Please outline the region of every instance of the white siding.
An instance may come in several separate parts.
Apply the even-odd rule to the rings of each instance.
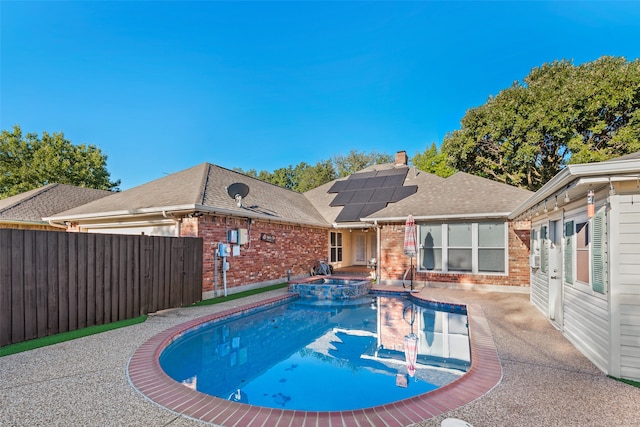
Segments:
[[[564,283],[563,288],[564,307],[563,316],[563,333],[580,351],[600,369],[606,373],[610,372],[611,343],[610,338],[611,331],[610,327],[609,294],[608,289],[603,295],[592,290],[591,284],[581,283],[574,278],[574,284]],[[586,203],[579,202],[577,207],[565,214],[564,222],[573,220],[576,224],[587,220],[587,210]],[[608,194],[599,191],[596,195],[596,212],[605,206]],[[607,212],[605,224],[610,224],[611,212]],[[605,260],[608,255],[608,245],[605,245]],[[607,282],[606,289],[610,286]]]
[[[547,275],[539,272],[537,269],[532,269],[532,273],[530,277],[530,296],[531,302],[545,314],[545,316],[548,316],[548,306],[549,308],[548,300],[549,296]]]
[[[580,288],[565,284],[564,289],[564,334],[574,345],[602,371],[608,372],[609,342],[608,302],[604,299],[587,292]]]
[[[548,317],[549,313],[549,297],[548,274],[540,268],[530,268],[530,301]],[[536,255],[540,255],[540,267],[549,260],[542,260],[542,253],[548,254],[548,251],[541,251],[541,245],[546,244],[541,238],[540,231],[541,226],[547,224],[547,220],[546,215],[543,216],[544,220],[532,223],[532,230],[535,229],[538,242],[538,247],[533,247],[537,244],[532,241],[531,254]]]
[[[134,227],[95,227],[87,226],[82,228],[82,231],[91,233],[112,234],[139,235],[143,234],[151,236],[159,236],[172,237],[176,236],[176,226],[172,224],[170,225],[140,226]]]
[[[612,349],[611,374],[615,376],[640,381],[640,196],[636,195],[612,196],[612,227],[619,235],[612,235],[612,253],[610,258],[611,268],[611,281],[610,286],[612,301]]]

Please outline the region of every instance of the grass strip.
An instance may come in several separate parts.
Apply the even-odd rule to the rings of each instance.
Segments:
[[[30,340],[5,346],[0,348],[0,357],[51,345],[79,338],[96,334],[103,332],[133,325],[144,322],[147,318],[147,314],[131,319],[123,320],[111,323],[100,325],[96,325],[84,328]]]
[[[133,319],[124,320],[107,324],[91,326],[86,328],[66,332],[9,345],[0,348],[0,357],[51,345],[83,337],[144,322],[147,318],[147,314]],[[209,299],[191,305],[191,307],[216,304],[282,288],[287,287],[288,283],[283,283],[241,292],[226,296]]]
[[[205,300],[195,303],[190,306],[203,306],[215,304],[233,300],[257,294],[287,287],[289,285],[286,283],[277,284],[269,286],[250,290],[232,294],[225,297],[218,297]]]
[[[627,384],[635,387],[640,388],[640,382],[619,378],[618,378],[610,376],[609,377],[616,380]]]

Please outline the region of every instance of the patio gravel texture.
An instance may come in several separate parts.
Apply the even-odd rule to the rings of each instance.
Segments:
[[[505,293],[424,288],[419,292],[427,298],[445,302],[477,304],[483,308],[500,357],[503,373],[502,381],[492,390],[476,400],[442,416],[420,422],[414,426],[439,426],[445,418],[460,418],[475,426],[638,426],[640,422],[640,389],[608,378],[574,348],[544,317],[529,301],[528,295],[519,293]],[[170,310],[153,315],[144,323],[39,349],[0,358],[0,426],[195,426],[203,424],[160,407],[137,392],[129,383],[127,376],[127,363],[137,348],[154,335],[181,322],[283,294],[283,289],[211,306]]]

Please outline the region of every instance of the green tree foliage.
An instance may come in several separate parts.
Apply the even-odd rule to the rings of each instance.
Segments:
[[[340,155],[334,156],[333,161],[334,165],[339,177],[346,177],[367,167],[372,165],[392,162],[394,159],[392,155],[371,151],[370,153],[360,152],[356,150],[351,150],[346,156]]]
[[[43,133],[41,138],[35,133],[23,134],[20,127],[16,124],[11,131],[3,130],[0,136],[0,199],[14,195],[52,183],[59,183],[99,189],[117,191],[120,181],[110,181],[110,175],[106,167],[107,156],[103,154],[100,149],[93,145],[75,145],[65,138],[63,133]]]
[[[330,159],[320,160],[314,167],[303,161],[295,166],[290,166],[277,169],[270,173],[264,170],[258,173],[253,169],[244,172],[241,168],[233,168],[236,171],[267,182],[299,192],[305,192],[338,178],[347,176],[362,169],[375,164],[393,162],[393,156],[375,152],[366,153],[353,150],[346,156],[337,155]]]
[[[411,159],[414,166],[423,171],[430,173],[435,174],[444,178],[451,176],[456,172],[455,168],[449,166],[447,157],[445,153],[439,151],[435,143],[432,143],[432,145],[422,153],[418,153]]]
[[[337,177],[334,167],[330,160],[322,160],[314,166],[309,166],[302,162],[303,167],[297,168],[297,181],[294,190],[300,192],[304,192],[336,179]]]
[[[461,122],[461,128],[448,134],[444,139],[441,149],[451,167],[470,173],[531,190],[537,190],[569,163],[583,163],[601,161],[640,150],[640,60],[628,61],[623,58],[603,57],[595,61],[576,66],[571,61],[555,61],[534,69],[522,82],[516,82],[509,88],[492,97],[482,106],[468,110]]]

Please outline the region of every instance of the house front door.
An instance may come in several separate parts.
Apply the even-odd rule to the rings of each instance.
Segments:
[[[562,293],[562,253],[561,249],[562,233],[562,225],[561,221],[550,221],[549,228],[549,263],[548,274],[549,296],[548,306],[549,317],[553,324],[558,328],[562,328],[562,306],[563,302]]]
[[[354,265],[365,265],[367,260],[366,257],[366,239],[364,233],[358,233],[353,237],[355,238],[354,251],[355,251],[354,256]]]

